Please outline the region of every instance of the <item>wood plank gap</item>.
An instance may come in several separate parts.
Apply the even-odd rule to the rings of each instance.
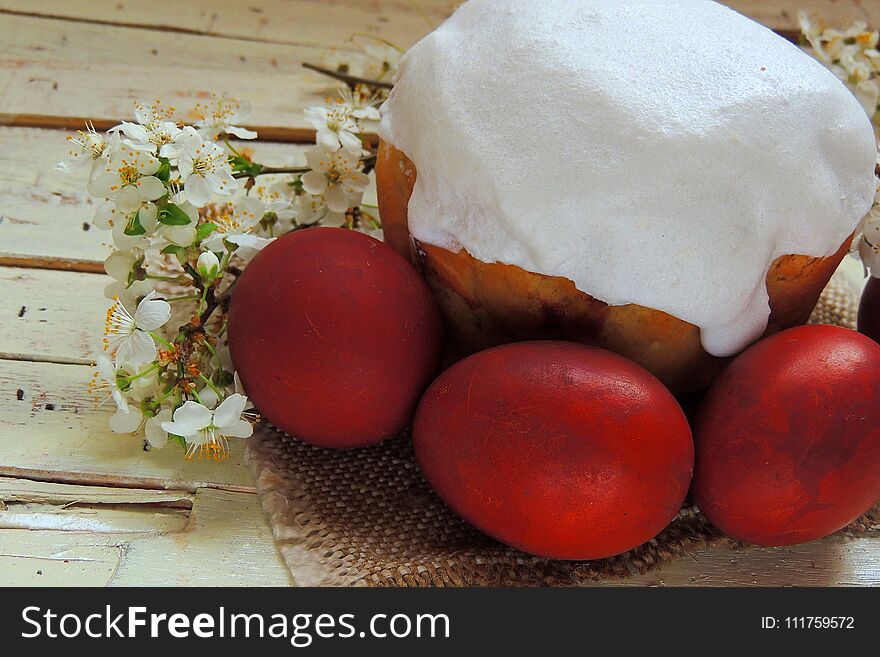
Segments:
[[[0,113],[0,126],[27,128],[55,129],[73,131],[82,129],[88,124],[93,125],[96,129],[105,131],[117,125],[123,120],[132,120],[130,116],[112,120],[108,119],[94,119],[86,117],[77,117],[54,115],[30,114],[18,114]],[[267,142],[278,142],[298,144],[314,144],[316,137],[316,130],[301,128],[290,128],[275,126],[263,126],[247,124],[242,126],[257,132],[259,136],[252,143]],[[378,144],[379,136],[371,132],[362,136],[372,145]]]
[[[165,489],[125,488],[103,485],[71,485],[0,475],[0,500],[8,504],[42,503],[62,506],[66,508],[73,505],[158,505],[177,508],[192,508],[193,493],[181,490]]]
[[[112,27],[139,29],[169,33],[183,34],[250,43],[265,43],[286,46],[292,46],[322,50],[327,47],[308,42],[294,41],[285,41],[280,39],[238,36],[216,32],[165,24],[161,25],[135,22],[123,22],[94,18],[84,18],[60,15],[51,15],[35,12],[12,9],[0,9],[0,15],[9,15],[46,20],[54,20]],[[332,46],[335,50],[347,52],[360,53],[361,50],[352,45],[345,45],[343,41],[341,44]]]
[[[5,352],[0,352],[0,360],[29,362],[42,363],[50,363],[66,365],[75,365],[90,366],[94,365],[94,361],[90,359],[60,356],[50,356],[31,354],[24,354]]]
[[[0,266],[30,269],[43,269],[105,275],[103,262],[65,258],[25,256],[0,253]],[[110,252],[108,248],[108,256]]]
[[[100,473],[66,473],[18,467],[0,466],[0,477],[27,479],[38,482],[151,490],[171,490],[195,493],[200,489],[213,489],[238,493],[256,494],[256,489],[252,486],[181,480],[160,480],[152,478]]]

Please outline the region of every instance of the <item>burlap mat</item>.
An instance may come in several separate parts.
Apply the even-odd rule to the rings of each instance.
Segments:
[[[589,562],[568,562],[536,558],[501,545],[465,524],[430,490],[416,465],[408,434],[369,448],[345,451],[326,450],[308,446],[265,425],[248,442],[247,455],[279,550],[298,585],[436,586],[455,585],[517,586],[534,585],[576,585],[645,572],[661,563],[713,544],[737,545],[710,526],[694,507],[686,505],[668,528],[650,542],[621,556]],[[838,278],[826,289],[810,321],[854,327],[858,293],[844,278]],[[862,532],[880,523],[880,505],[843,532]]]

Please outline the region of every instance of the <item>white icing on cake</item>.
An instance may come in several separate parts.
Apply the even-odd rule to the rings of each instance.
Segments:
[[[764,333],[769,315],[765,277],[773,260],[788,253],[822,257],[834,254],[873,205],[876,147],[872,126],[858,102],[832,73],[788,42],[753,21],[708,0],[471,0],[403,57],[392,95],[383,108],[380,136],[410,156],[419,174],[409,205],[409,229],[417,240],[456,251],[463,247],[481,261],[508,263],[536,273],[569,278],[585,293],[613,305],[638,304],[666,312],[700,327],[703,346],[718,356],[734,354]]]

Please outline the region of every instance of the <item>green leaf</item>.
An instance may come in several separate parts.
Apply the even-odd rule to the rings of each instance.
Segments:
[[[177,204],[169,203],[159,212],[159,220],[162,224],[177,226],[187,225],[191,223],[192,219]]]
[[[244,173],[251,177],[258,175],[262,171],[263,166],[257,163],[251,161],[240,155],[231,155],[229,158],[229,163],[230,165],[236,173]]]
[[[197,226],[197,241],[201,241],[208,237],[217,228],[216,224],[211,222],[207,222]]]
[[[167,158],[159,157],[160,164],[159,169],[153,175],[159,179],[164,182],[168,182],[170,178],[171,165]]]
[[[170,244],[161,250],[161,254],[171,254],[175,256],[182,265],[187,262],[187,256],[186,249],[187,248],[172,244]]]
[[[187,447],[185,439],[181,436],[169,433],[168,436],[169,439],[172,439],[179,443],[182,448],[186,449]]]
[[[212,377],[213,382],[219,387],[228,387],[234,385],[234,374],[226,370],[218,368],[214,373]]]
[[[130,215],[128,222],[124,230],[124,234],[130,236],[137,236],[146,234],[146,230],[141,223],[139,216],[140,210]]]

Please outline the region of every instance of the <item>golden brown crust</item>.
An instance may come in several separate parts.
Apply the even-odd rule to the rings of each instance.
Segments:
[[[570,280],[528,272],[516,266],[478,261],[465,250],[456,253],[412,240],[408,232],[407,207],[416,177],[415,165],[401,152],[382,142],[376,167],[380,210],[387,243],[419,267],[434,292],[445,318],[454,359],[498,344],[527,339],[566,339],[603,347],[627,357],[647,368],[675,392],[695,391],[710,384],[728,360],[714,357],[702,350],[699,328],[661,311],[637,305],[610,306],[578,290]],[[785,255],[774,262],[766,279],[772,313],[766,335],[806,322],[820,294],[847,251],[848,240],[835,255],[824,259],[797,255]]]

